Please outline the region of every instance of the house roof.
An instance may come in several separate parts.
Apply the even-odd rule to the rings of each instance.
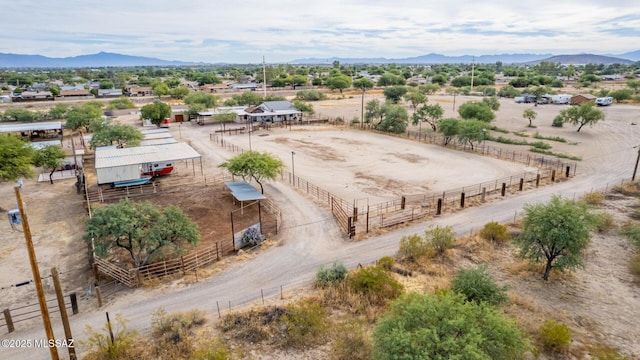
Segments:
[[[265,108],[265,110],[273,112],[276,111],[285,110],[289,110],[293,108],[292,103],[288,101],[266,101],[268,102],[264,102],[259,106]]]
[[[171,137],[167,138],[158,138],[148,139],[146,138],[140,141],[140,146],[148,146],[155,145],[168,144],[175,143],[178,141],[173,138],[174,137]]]
[[[85,89],[80,89],[82,90],[77,89],[79,90],[61,90],[60,92],[60,96],[85,96],[90,94],[89,90]]]
[[[197,151],[187,144],[182,142],[175,143],[127,148],[105,149],[95,152],[95,169],[126,166],[157,162],[187,160],[202,157]]]
[[[62,122],[38,122],[36,123],[22,123],[7,125],[0,125],[0,132],[4,133],[13,132],[32,131],[55,130],[62,130]]]
[[[580,94],[573,96],[576,97],[582,97],[586,99],[591,99],[595,100],[597,97],[593,95],[589,94]]]

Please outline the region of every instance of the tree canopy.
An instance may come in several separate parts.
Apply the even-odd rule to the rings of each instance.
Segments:
[[[366,78],[362,77],[361,77],[354,80],[352,86],[361,90],[364,92],[369,89],[373,88],[375,84],[374,83],[374,82]]]
[[[416,110],[412,116],[414,126],[423,122],[427,122],[431,126],[433,131],[437,131],[437,127],[439,120],[443,117],[444,109],[438,104],[431,105],[425,104],[420,107]]]
[[[466,144],[470,145],[471,149],[473,150],[476,144],[482,142],[486,139],[486,132],[489,131],[490,127],[486,122],[478,120],[472,119],[470,120],[462,120],[458,125],[458,131],[457,136],[458,142],[462,144]]]
[[[219,165],[219,167],[227,169],[232,174],[236,176],[241,176],[246,181],[252,179],[256,181],[260,186],[262,194],[264,192],[263,181],[268,180],[274,180],[281,172],[284,167],[283,161],[267,153],[262,153],[255,151],[247,151],[236,156]]]
[[[583,253],[590,241],[590,231],[593,226],[593,217],[589,214],[587,204],[565,199],[555,195],[548,204],[529,204],[524,207],[526,215],[523,224],[522,233],[513,240],[519,248],[522,257],[531,259],[536,262],[545,261],[546,263],[543,279],[548,280],[550,269],[557,269],[561,271],[582,266],[582,259]]]
[[[126,124],[114,123],[116,124],[107,124],[101,127],[94,132],[90,143],[91,148],[95,149],[96,147],[103,146],[113,145],[114,141],[118,147],[123,147],[125,144],[130,147],[134,147],[139,145],[144,136],[134,127]]]
[[[156,259],[179,256],[184,253],[187,243],[196,246],[201,238],[196,225],[178,208],[172,205],[160,209],[148,201],[140,202],[134,202],[124,199],[117,203],[103,208],[95,209],[92,217],[87,220],[86,231],[84,238],[85,242],[94,244],[96,255],[103,257],[107,256],[112,248],[120,248],[126,250],[130,257],[135,268],[140,267]]]
[[[32,164],[33,158],[35,151],[29,144],[14,136],[6,134],[0,134],[0,181],[14,181],[22,177],[31,177],[33,173]]]
[[[595,105],[593,102],[589,101],[573,107],[560,111],[560,115],[565,123],[570,123],[574,125],[578,125],[577,133],[579,132],[584,125],[592,126],[601,120],[604,120],[605,117],[603,112],[595,107]]]
[[[374,346],[373,351],[373,358],[380,360],[445,359],[484,359],[488,360],[521,358],[528,346],[524,336],[514,323],[496,308],[485,303],[467,302],[462,295],[450,292],[435,295],[412,293],[402,296],[393,303],[390,310],[378,321],[373,333]]]
[[[378,124],[378,128],[383,131],[387,132],[391,132],[397,134],[402,133],[406,130],[408,122],[409,117],[407,111],[404,107],[398,105],[390,104],[384,104],[384,119]]]
[[[407,92],[407,90],[406,86],[401,85],[398,85],[394,86],[388,87],[383,90],[383,93],[385,97],[385,99],[393,104],[397,104]]]
[[[82,105],[75,106],[70,109],[66,114],[66,127],[76,130],[82,128],[88,129],[91,122],[98,119],[101,119],[102,115],[101,104],[100,102],[100,107],[93,102],[89,102]]]
[[[49,168],[51,171],[49,175],[50,183],[53,184],[53,174],[57,168],[61,167],[66,156],[65,152],[60,146],[56,145],[48,145],[41,149],[36,150],[35,154],[33,158],[34,165],[37,167]]]
[[[529,127],[532,127],[532,120],[536,119],[537,115],[537,113],[532,109],[524,109],[522,117],[529,120]]]
[[[201,104],[207,109],[215,107],[217,102],[217,98],[212,94],[207,93],[198,91],[191,93],[184,98],[184,103],[188,105]]]
[[[439,124],[440,125],[438,130],[443,136],[443,145],[446,146],[459,134],[460,130],[460,126],[461,120],[454,118],[447,118],[440,121]]]
[[[165,119],[171,117],[171,107],[167,104],[160,101],[156,101],[150,104],[144,105],[141,109],[141,114],[142,118],[146,119],[150,119],[151,123],[152,123],[159,127]]]
[[[425,104],[428,100],[425,94],[420,91],[420,89],[416,88],[410,88],[404,95],[404,100],[410,103],[414,111],[415,112],[418,106],[422,104]]]
[[[482,102],[475,102],[473,101],[462,104],[458,109],[458,112],[461,118],[466,119],[473,119],[489,123],[495,119],[495,115],[489,105],[489,104]]]
[[[338,72],[334,75],[329,76],[326,81],[326,85],[332,90],[337,89],[339,90],[341,95],[343,90],[350,87],[352,83],[351,77]]]

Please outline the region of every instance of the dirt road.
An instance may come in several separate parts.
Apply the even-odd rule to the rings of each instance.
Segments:
[[[340,258],[349,267],[372,262],[381,257],[395,254],[401,236],[421,232],[428,224],[416,224],[356,243],[343,240],[328,211],[319,207],[284,183],[274,183],[266,186],[265,190],[283,210],[285,233],[278,245],[267,249],[249,260],[237,262],[224,271],[204,281],[184,288],[166,287],[160,289],[135,291],[110,304],[100,311],[73,316],[71,320],[72,329],[77,338],[84,338],[83,328],[87,324],[100,329],[104,323],[104,311],[121,314],[130,321],[128,327],[142,331],[150,327],[151,314],[160,307],[170,311],[198,308],[216,314],[218,304],[224,311],[231,301],[232,307],[257,301],[263,292],[268,301],[279,296],[281,285],[288,296],[311,283],[318,268]],[[429,223],[452,226],[459,235],[479,228],[489,221],[507,221],[515,217],[524,204],[547,201],[553,194],[560,194],[570,198],[577,197],[594,189],[609,187],[631,177],[636,153],[634,147],[640,138],[640,128],[624,125],[620,122],[608,121],[592,129],[584,129],[586,135],[582,139],[591,139],[577,177],[567,182],[559,183],[504,200],[490,203],[440,218]],[[191,129],[181,129],[183,137],[190,139],[192,145],[208,157],[205,163],[213,164],[231,156],[217,147],[195,127]],[[0,358],[41,359],[48,356],[48,349],[0,349]],[[21,329],[2,338],[11,339],[44,339],[44,330],[37,324],[30,329]],[[640,317],[640,308],[636,305],[617,315],[632,318]],[[56,325],[55,332],[59,338],[63,333],[61,327]],[[640,354],[640,343],[629,349]]]

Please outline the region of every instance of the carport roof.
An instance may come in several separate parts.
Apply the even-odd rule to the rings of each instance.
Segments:
[[[267,198],[246,182],[242,181],[240,182],[225,182],[225,185],[230,189],[233,196],[239,201],[243,201],[260,200]]]
[[[38,122],[34,123],[22,123],[6,125],[0,125],[0,132],[10,132],[33,131],[58,130],[62,129],[62,122]]]
[[[197,151],[187,144],[182,142],[175,143],[127,148],[104,149],[95,152],[95,169],[104,168],[125,166],[157,162],[167,162],[200,158],[201,156]]]

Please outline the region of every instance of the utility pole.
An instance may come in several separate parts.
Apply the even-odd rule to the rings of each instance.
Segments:
[[[20,187],[14,187],[22,221],[23,229],[24,234],[34,281],[36,288],[41,313],[48,341],[48,343],[55,343],[55,339],[47,306],[41,277],[39,271],[32,239],[32,235],[30,229]],[[50,354],[52,360],[58,360],[59,358],[57,348],[54,346],[49,346]]]
[[[471,93],[473,91],[474,77],[474,72],[475,56],[473,56],[472,59],[472,63],[471,78],[471,82],[470,89]]]
[[[363,87],[362,89],[362,93],[361,110],[361,128],[364,128],[364,99],[366,88],[367,87]]]
[[[638,148],[638,153],[634,168],[633,175],[631,180],[634,181],[635,181],[635,179],[638,167],[640,160],[640,145],[636,146],[633,148]]]
[[[265,58],[263,55],[263,95],[266,100],[267,95],[266,88],[267,84],[266,83],[266,69]]]

